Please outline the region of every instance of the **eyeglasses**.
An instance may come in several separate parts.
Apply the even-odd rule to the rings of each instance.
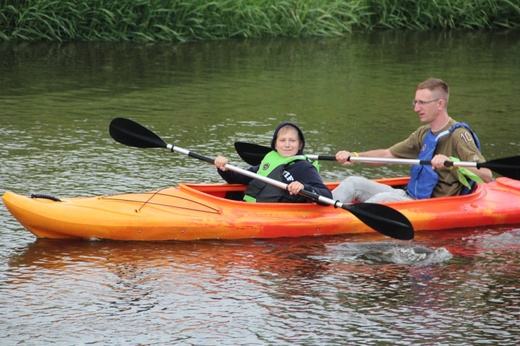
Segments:
[[[441,98],[437,98],[439,99],[436,99],[428,101],[413,100],[412,103],[414,107],[417,105],[422,106],[426,104],[438,101]]]

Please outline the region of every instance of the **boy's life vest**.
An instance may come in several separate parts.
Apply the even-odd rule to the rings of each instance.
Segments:
[[[303,160],[311,162],[304,154],[291,157],[282,157],[278,152],[273,150],[266,155],[260,164],[257,174],[279,181],[284,181],[283,175],[286,167],[298,161],[302,161]],[[249,184],[245,192],[244,201],[251,202],[280,202],[285,197],[289,198],[289,193],[285,190],[254,178]],[[311,163],[319,170],[319,167],[317,161]]]

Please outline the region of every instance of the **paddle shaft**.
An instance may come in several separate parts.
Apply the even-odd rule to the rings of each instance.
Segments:
[[[393,164],[422,165],[431,165],[431,161],[429,160],[410,159],[390,158],[359,157],[352,156],[347,160],[353,162],[370,163]],[[445,161],[444,164],[447,167],[453,166],[458,167],[473,167],[477,168],[484,167],[482,163],[476,162],[459,162]],[[321,160],[336,161],[335,156],[321,155],[316,155],[308,154],[307,157],[312,160]]]
[[[410,159],[388,158],[381,158],[361,157],[351,156],[348,160],[352,162],[376,163],[395,164],[421,165],[431,165],[431,161],[429,160]],[[463,162],[445,161],[444,166],[448,167],[452,166],[459,167],[473,167],[478,168],[482,167],[482,164],[478,162]]]
[[[287,190],[288,185],[280,181],[264,176],[262,176],[256,173],[237,167],[227,163],[224,167],[229,170],[264,182],[280,188],[286,190]],[[342,203],[306,190],[301,190],[299,194],[307,198],[326,204],[331,205],[338,208],[344,208]],[[209,163],[214,165],[214,159],[198,154],[171,144],[167,144],[165,147],[173,152],[177,152]]]
[[[479,169],[482,168],[487,168],[499,174],[516,180],[520,179],[520,156],[516,156],[483,162],[451,161],[444,161],[444,167],[467,167]],[[409,159],[391,158],[381,158],[365,157],[349,156],[348,161],[354,162],[369,163],[392,164],[423,165],[432,165],[430,160]],[[308,158],[312,160],[327,160],[334,161],[336,160],[334,156],[319,155],[307,155]]]
[[[458,167],[487,168],[499,174],[516,180],[520,180],[520,156],[514,156],[510,157],[502,158],[481,162],[447,161],[443,162],[446,167]],[[269,147],[243,142],[235,142],[235,148],[242,159],[250,164],[255,165],[259,164],[265,155],[273,149]],[[365,157],[351,156],[348,160],[352,162],[357,162],[381,164],[396,164],[419,165],[431,165],[431,161],[427,160],[391,158],[383,158]],[[336,161],[335,156],[325,155],[316,155],[308,154],[307,157],[312,160],[321,160]]]

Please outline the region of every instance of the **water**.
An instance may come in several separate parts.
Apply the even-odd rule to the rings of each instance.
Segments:
[[[235,165],[245,167],[232,147],[235,140],[268,145],[275,126],[282,120],[295,120],[305,131],[309,154],[332,154],[342,147],[359,151],[388,146],[405,137],[419,125],[411,106],[416,84],[433,75],[445,79],[451,87],[450,116],[470,124],[478,133],[487,159],[518,155],[520,143],[515,131],[520,126],[516,101],[519,91],[520,41],[514,33],[392,33],[356,35],[341,39],[269,40],[242,40],[205,43],[141,45],[112,43],[8,44],[0,45],[0,131],[1,137],[0,194],[9,189],[22,194],[47,193],[60,197],[96,195],[156,189],[181,182],[220,182],[213,167],[195,159],[157,149],[135,149],[116,144],[108,134],[108,124],[113,117],[125,116],[149,127],[168,142],[211,157],[225,153]],[[54,241],[36,239],[22,228],[2,206],[0,210],[0,336],[6,345],[78,344],[217,345],[274,345],[413,344],[444,345],[489,344],[513,345],[518,341],[519,268],[520,230],[517,226],[418,233],[412,242],[394,241],[377,234],[314,238],[264,240],[145,243]],[[347,169],[325,161],[321,167],[325,180],[336,180],[356,172],[374,178],[407,174],[409,167],[356,165]]]
[[[452,239],[438,234],[435,240],[419,238],[414,244],[400,244],[366,236],[290,240],[174,243],[143,243],[44,241],[33,242],[12,250],[2,272],[2,335],[13,344],[179,344],[202,345],[237,344],[252,345],[275,344],[414,344],[514,344],[518,336],[517,314],[519,289],[517,284],[520,242],[520,230],[502,229],[457,232]],[[396,264],[387,255],[400,252],[405,253]]]

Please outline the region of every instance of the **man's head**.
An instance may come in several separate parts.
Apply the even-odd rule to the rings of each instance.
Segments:
[[[447,117],[447,107],[449,99],[449,87],[442,79],[431,78],[419,84],[416,89],[415,98],[413,102],[415,112],[417,112],[422,123],[432,123],[441,115],[441,119]]]
[[[423,82],[418,85],[416,91],[422,90],[426,89],[430,91],[435,98],[443,99],[446,105],[446,109],[449,99],[449,87],[447,83],[440,79],[434,78],[430,78]]]

